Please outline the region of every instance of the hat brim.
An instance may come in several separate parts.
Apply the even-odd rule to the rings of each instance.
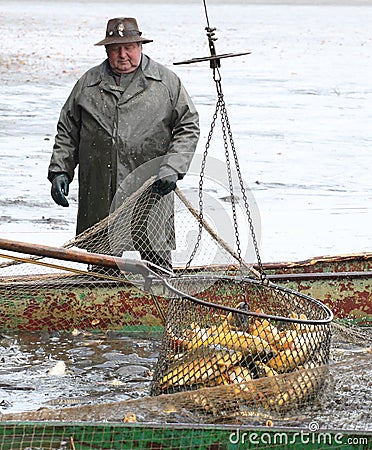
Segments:
[[[154,41],[143,37],[135,36],[129,36],[125,37],[107,37],[103,40],[93,45],[97,46],[115,44],[135,43],[136,42],[144,44],[147,43],[153,42]]]

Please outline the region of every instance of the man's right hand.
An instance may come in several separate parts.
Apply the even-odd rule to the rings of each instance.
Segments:
[[[51,195],[55,203],[64,207],[68,207],[69,203],[66,197],[69,191],[69,179],[67,173],[59,173],[54,176],[52,182],[51,191]]]

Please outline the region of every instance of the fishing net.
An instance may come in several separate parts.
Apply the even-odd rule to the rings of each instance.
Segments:
[[[132,415],[134,422],[160,424],[190,423],[251,425],[260,426],[290,426],[304,429],[311,421],[317,421],[322,429],[327,430],[335,429],[371,431],[371,401],[368,388],[371,372],[370,367],[371,357],[367,350],[358,350],[357,354],[346,355],[326,366],[303,369],[294,372],[277,374],[274,381],[270,376],[253,379],[251,381],[199,388],[195,390],[107,403],[87,404],[74,407],[44,407],[36,411],[2,414],[0,421],[22,420],[27,421],[52,421],[121,422]],[[317,401],[306,402],[301,409],[292,407],[291,403],[299,399],[299,392],[303,392],[305,384],[309,392],[320,388]],[[280,408],[272,409],[273,392],[281,392]],[[257,399],[253,399],[254,395],[260,398],[261,408],[252,408],[253,403],[257,405]]]
[[[371,427],[370,367],[372,338],[369,329],[331,321],[332,316],[328,308],[313,298],[262,280],[242,275],[237,267],[224,268],[220,275],[215,267],[180,273],[153,273],[144,277],[139,273],[113,273],[111,269],[120,267],[120,259],[114,258],[113,267],[107,267],[107,273],[89,271],[86,264],[51,258],[8,252],[3,269],[9,274],[1,278],[1,312],[3,332],[17,331],[49,332],[41,339],[51,343],[64,329],[71,339],[80,339],[80,345],[92,347],[102,346],[117,351],[124,341],[118,341],[118,332],[134,343],[133,330],[141,336],[142,342],[156,342],[151,360],[146,363],[149,373],[143,381],[141,398],[122,401],[112,382],[113,395],[109,398],[97,389],[88,396],[88,405],[74,397],[72,388],[69,394],[77,406],[71,408],[69,400],[38,405],[45,407],[38,410],[2,414],[2,421],[60,420],[65,421],[121,421],[132,414],[136,423],[189,423],[255,425],[306,426],[310,419],[318,420],[324,427],[367,430]],[[32,348],[26,335],[17,335],[15,342],[40,359],[40,342]],[[132,361],[133,349],[123,356],[121,362]],[[134,386],[131,378],[126,392],[130,392]],[[345,410],[351,412],[348,420],[344,421]],[[99,371],[104,372],[106,366],[99,364]],[[107,264],[102,253],[100,263]],[[50,360],[49,348],[44,357]],[[93,337],[87,330],[95,330]]]
[[[112,374],[113,361],[84,367],[85,378],[78,381],[90,385],[94,379],[92,372],[99,373],[100,385],[89,391],[88,404],[76,397],[76,380],[81,369],[69,361],[70,373],[63,383],[67,388],[69,379],[73,386],[60,393],[55,402],[40,401],[35,410],[2,414],[1,421],[31,421],[48,420],[99,422],[104,421],[162,424],[188,423],[251,425],[306,426],[310,419],[318,420],[324,427],[367,430],[371,427],[370,383],[371,337],[369,330],[332,322],[332,313],[324,304],[312,297],[273,283],[260,266],[246,263],[239,254],[239,248],[222,238],[178,192],[174,196],[174,210],[181,213],[182,221],[175,227],[175,246],[180,248],[185,241],[187,249],[171,268],[162,264],[163,260],[141,261],[140,256],[164,256],[174,245],[172,239],[164,246],[157,238],[141,240],[144,225],[133,219],[141,210],[146,217],[146,233],[157,234],[165,219],[164,210],[151,190],[153,179],[148,179],[127,196],[107,218],[67,243],[63,249],[47,253],[45,246],[37,251],[31,246],[10,249],[2,239],[2,262],[0,270],[0,308],[2,331],[16,333],[5,359],[11,361],[11,353],[31,367],[42,354],[50,362],[52,339],[70,340],[97,353],[101,346],[120,356],[125,368],[128,360],[146,364],[134,383],[133,377],[121,377],[117,386],[126,385],[125,395],[131,396],[134,385],[137,398],[123,400],[114,381],[120,370]],[[136,349],[121,354],[120,345],[128,341],[144,343],[151,349],[149,360],[133,358]],[[37,345],[31,346],[31,337],[23,332],[37,333]],[[207,260],[206,264],[191,264],[194,259]],[[344,410],[351,411],[348,421],[344,420]],[[63,359],[61,348],[57,344],[59,359]],[[20,371],[22,379],[27,379],[27,372]],[[40,351],[48,341],[48,350]],[[142,336],[138,342],[133,333]]]
[[[209,448],[214,445],[230,445],[239,433],[265,433],[275,439],[275,427],[288,428],[287,441],[295,441],[294,430],[310,431],[310,427],[343,430],[355,439],[365,439],[365,432],[371,429],[371,352],[372,338],[369,329],[332,321],[332,314],[324,304],[312,297],[272,283],[269,277],[260,278],[259,266],[241,263],[228,243],[214,238],[212,230],[206,232],[216,251],[211,264],[188,266],[188,260],[170,270],[152,263],[113,256],[111,251],[114,240],[133,226],[128,217],[142,194],[149,195],[150,181],[132,195],[110,217],[67,244],[61,254],[41,256],[31,248],[22,251],[2,250],[3,260],[0,271],[0,314],[3,337],[0,343],[3,350],[3,389],[11,393],[12,402],[22,395],[28,410],[22,410],[21,401],[13,413],[4,405],[0,417],[3,448],[147,448]],[[186,233],[193,229],[198,234],[199,220],[190,207],[184,206],[182,226]],[[44,376],[59,359],[66,362],[67,372],[59,379]],[[284,448],[282,442],[270,444],[270,448]],[[65,253],[74,252],[70,261],[65,260]],[[176,241],[181,234],[177,226]],[[126,249],[116,247],[118,254]],[[328,443],[317,448],[330,448]],[[196,250],[202,252],[204,242]],[[13,374],[11,382],[6,372]]]
[[[124,256],[140,259],[141,253],[153,257],[148,267],[158,270],[166,278],[173,273],[155,263],[161,263],[160,257],[169,251],[149,244],[158,240],[152,240],[152,230],[157,230],[164,219],[164,210],[156,208],[147,219],[149,236],[137,250],[130,246],[139,241],[144,231],[131,219],[140,202],[142,211],[152,210],[153,204],[162,200],[151,195],[152,179],[148,179],[143,186],[131,195],[108,217],[64,245],[66,251],[81,250],[80,254],[66,262],[61,254],[48,255],[43,246],[34,246],[21,250],[12,247],[7,251],[3,240],[0,267],[0,309],[3,329],[56,330],[71,330],[75,328],[85,330],[118,330],[139,326],[142,331],[153,331],[153,326],[161,326],[167,307],[166,295],[155,296],[146,290],[143,277],[135,271],[126,271]],[[192,271],[222,274],[238,272],[237,256],[221,238],[215,239],[211,229],[198,247],[196,259],[206,260],[206,264],[198,266],[193,264]],[[186,241],[190,248],[173,263],[178,274],[186,270],[191,250],[197,241],[199,225],[195,212],[190,206],[186,207],[177,194],[175,208],[182,218],[177,228],[176,247],[183,249]],[[253,266],[247,264],[242,266],[246,272],[254,271]],[[89,258],[93,253],[97,255],[92,262]],[[126,248],[132,248],[128,253]]]
[[[210,288],[210,279],[205,278],[196,283],[195,277],[177,280],[182,292],[189,291],[184,284],[189,283],[196,292],[198,297],[203,302],[180,297],[173,299],[169,304],[162,349],[154,375],[152,392],[156,394],[195,389],[205,386],[224,385],[237,385],[235,400],[237,408],[261,402],[260,393],[249,387],[252,379],[264,377],[274,377],[279,373],[293,372],[304,367],[314,367],[327,364],[329,358],[331,313],[327,308],[309,298],[278,287],[266,286],[260,282],[251,280],[220,279]],[[284,406],[289,401],[291,407],[304,402],[310,394],[315,392],[320,379],[313,385],[313,381],[300,378],[299,384],[294,390],[292,399],[281,397],[286,394],[272,382],[272,398],[264,400],[264,406],[273,408]],[[211,304],[208,300],[214,296],[218,300],[218,304]],[[200,286],[205,282],[205,290]],[[178,283],[172,280],[173,286]]]

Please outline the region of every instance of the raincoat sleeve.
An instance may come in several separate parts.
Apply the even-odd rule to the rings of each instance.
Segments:
[[[71,182],[74,176],[74,171],[78,163],[79,138],[80,134],[81,113],[77,103],[78,96],[80,91],[80,83],[78,82],[73,89],[65,104],[62,108],[57,126],[57,132],[49,167],[48,170],[48,178],[51,182],[56,173],[66,172]]]
[[[176,82],[172,93],[171,94],[173,104],[172,131],[172,139],[170,143],[168,151],[163,160],[163,165],[170,167],[178,174],[178,178],[182,179],[185,175],[190,165],[197,146],[200,134],[199,123],[199,115],[189,95],[177,75],[175,78]]]

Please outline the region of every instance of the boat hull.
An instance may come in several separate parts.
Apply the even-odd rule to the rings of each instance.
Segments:
[[[320,300],[332,310],[336,318],[349,319],[362,325],[372,325],[372,253],[318,257],[298,262],[265,264],[265,271],[273,282]]]
[[[0,281],[0,326],[2,330],[27,330],[31,331],[52,330],[71,330],[77,328],[83,330],[120,330],[133,331],[138,329],[153,331],[162,328],[161,312],[166,310],[166,301],[160,297],[156,303],[151,295],[125,282],[119,284],[113,281],[100,281],[84,276],[67,276],[50,276],[42,282],[20,277],[12,280],[10,290],[8,282]],[[299,262],[269,263],[264,265],[264,272],[271,281],[279,285],[307,295],[321,301],[332,310],[336,318],[349,319],[361,325],[372,325],[372,254],[368,254],[339,256],[335,257],[321,257]],[[218,301],[218,291],[214,297],[211,290],[211,301]],[[233,275],[236,269],[230,267],[230,271]]]

